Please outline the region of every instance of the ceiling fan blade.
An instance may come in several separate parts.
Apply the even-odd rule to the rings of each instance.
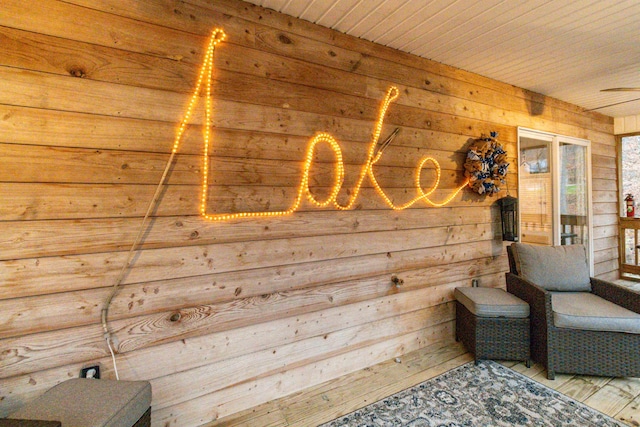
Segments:
[[[619,102],[602,106],[595,108],[584,110],[587,111],[594,111],[605,108],[619,105],[632,102],[639,101],[640,99],[640,98],[636,98],[630,100]]]
[[[616,92],[635,91],[640,91],[640,87],[621,87],[617,88],[614,88],[602,89],[601,92]]]

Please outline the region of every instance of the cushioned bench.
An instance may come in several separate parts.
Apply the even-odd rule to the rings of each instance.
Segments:
[[[529,304],[501,289],[473,287],[475,288],[456,288],[454,292],[456,300],[456,339],[462,341],[470,352],[474,354],[476,363],[481,359],[516,360],[524,361],[530,367],[530,339]]]
[[[29,403],[10,416],[11,420],[36,420],[57,421],[61,422],[62,427],[150,427],[151,384],[146,381],[117,381],[101,379],[71,379],[55,386],[35,400]]]

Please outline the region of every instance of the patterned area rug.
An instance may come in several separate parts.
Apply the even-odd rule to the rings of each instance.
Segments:
[[[472,362],[447,372],[439,376],[325,424],[319,427],[480,427],[525,427],[538,426],[561,427],[619,427],[625,425],[605,415],[495,362],[482,360],[477,366]]]

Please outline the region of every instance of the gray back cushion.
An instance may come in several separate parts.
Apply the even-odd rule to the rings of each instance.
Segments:
[[[551,246],[538,246],[519,243],[514,243],[512,246],[514,258],[518,275],[550,291],[567,291],[578,292],[591,290],[590,277],[585,245]]]

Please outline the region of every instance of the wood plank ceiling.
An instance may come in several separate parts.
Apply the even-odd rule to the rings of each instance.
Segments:
[[[573,0],[532,0],[524,1],[502,0],[245,0],[251,3],[265,7],[358,37],[407,52],[578,105],[589,110],[593,109],[609,116],[617,117],[640,114],[640,91],[601,92],[601,89],[620,87],[640,87],[640,1],[636,0]]]

